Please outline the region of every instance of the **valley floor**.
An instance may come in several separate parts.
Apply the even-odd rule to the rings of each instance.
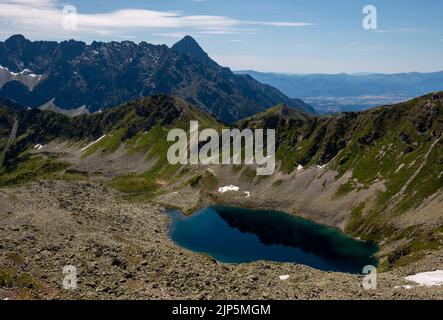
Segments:
[[[177,246],[168,237],[167,231],[169,219],[161,205],[156,203],[130,203],[122,199],[121,194],[97,182],[44,181],[32,183],[20,187],[0,189],[0,299],[26,299],[30,298],[47,299],[443,299],[443,286],[429,287],[414,285],[403,278],[418,273],[443,269],[443,250],[431,252],[418,262],[378,275],[378,289],[366,291],[362,286],[363,276],[324,272],[300,265],[265,262],[235,265],[218,263],[206,255],[193,253]],[[66,264],[77,267],[78,286],[76,290],[63,290],[63,268]],[[280,280],[281,275],[290,275],[287,280]]]

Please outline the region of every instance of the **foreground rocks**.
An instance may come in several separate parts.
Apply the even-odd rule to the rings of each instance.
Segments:
[[[378,289],[369,291],[362,288],[362,276],[323,272],[301,265],[260,262],[249,264],[231,265],[218,263],[208,256],[187,251],[177,246],[168,238],[167,231],[169,220],[162,207],[155,203],[129,203],[123,200],[120,194],[98,183],[78,182],[48,182],[32,183],[22,187],[0,190],[0,298],[21,299],[247,299],[443,299],[443,287],[413,287],[407,290],[403,285],[411,285],[403,277],[420,272],[443,269],[443,251],[431,252],[420,262],[378,276]],[[71,265],[77,268],[77,290],[67,290],[63,288],[63,267]],[[280,275],[289,275],[288,280],[280,280]]]

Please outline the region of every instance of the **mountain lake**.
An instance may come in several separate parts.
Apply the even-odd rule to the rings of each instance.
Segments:
[[[363,268],[368,265],[377,266],[379,262],[375,256],[379,248],[375,243],[362,241],[349,237],[336,228],[321,225],[299,217],[282,212],[221,206],[211,206],[200,210],[189,216],[185,216],[178,210],[166,210],[172,221],[169,228],[169,236],[177,244],[182,247],[195,252],[208,254],[218,261],[225,263],[247,263],[257,261],[272,261],[277,262],[303,264],[320,270],[359,274],[363,273]]]

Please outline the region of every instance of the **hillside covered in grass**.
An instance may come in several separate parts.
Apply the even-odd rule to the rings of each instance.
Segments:
[[[319,203],[326,215],[344,215],[345,223],[339,225],[349,234],[390,247],[385,256],[383,268],[392,268],[417,260],[424,251],[439,248],[442,244],[443,216],[441,210],[443,179],[443,93],[429,94],[401,104],[354,113],[347,113],[331,116],[317,117],[280,105],[240,121],[233,126],[239,128],[276,129],[276,154],[279,167],[273,176],[257,178],[252,168],[245,166],[233,166],[229,169],[219,168],[220,173],[208,173],[206,166],[169,165],[166,158],[169,145],[166,138],[169,129],[180,128],[189,131],[189,120],[198,120],[201,128],[214,128],[218,130],[226,126],[178,97],[163,95],[155,95],[128,103],[101,113],[71,117],[47,111],[33,110],[15,111],[6,107],[0,108],[0,146],[5,150],[15,119],[19,122],[13,142],[4,154],[0,176],[0,185],[9,186],[44,179],[104,179],[110,185],[127,195],[127,199],[150,200],[167,193],[179,194],[186,189],[204,201],[208,197],[213,198],[218,186],[226,181],[248,186],[252,193],[259,194],[255,200],[258,206],[264,196],[286,204],[283,208],[309,209]],[[301,200],[298,195],[321,181],[317,201],[312,193],[304,206],[297,205]],[[317,220],[316,209],[312,209],[311,219]],[[107,166],[111,168],[105,174],[102,168]]]
[[[363,200],[355,205],[345,229],[348,233],[376,241],[399,240],[407,237],[416,239],[403,246],[390,257],[390,265],[399,264],[417,250],[440,247],[443,240],[442,233],[443,213],[440,200],[442,195],[443,181],[443,93],[436,93],[417,98],[401,104],[373,109],[356,113],[345,113],[334,116],[316,117],[302,117],[288,108],[280,107],[252,117],[240,123],[242,127],[269,127],[277,129],[277,157],[281,163],[280,170],[288,174],[296,173],[298,168],[307,168],[315,166],[335,171],[335,181],[347,175],[349,179],[339,187],[335,194],[337,201],[351,193],[365,190],[381,184],[383,191],[377,192],[375,201],[367,202]],[[435,213],[440,210],[439,223],[429,225],[426,217],[416,217],[406,231],[399,224],[400,217],[404,214],[418,211],[424,204],[433,200],[440,204],[440,208],[434,208]]]

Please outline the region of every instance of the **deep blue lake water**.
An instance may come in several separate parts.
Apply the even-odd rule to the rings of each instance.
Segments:
[[[179,245],[191,251],[208,254],[220,262],[231,263],[243,263],[263,260],[267,261],[288,262],[306,265],[325,271],[336,271],[350,273],[362,273],[363,267],[367,265],[379,265],[374,255],[379,250],[376,244],[363,242],[347,236],[337,229],[318,224],[286,213],[263,210],[255,210],[231,207],[213,206],[202,209],[190,216],[185,216],[177,210],[168,210],[167,214],[171,217],[170,234],[171,239]]]

